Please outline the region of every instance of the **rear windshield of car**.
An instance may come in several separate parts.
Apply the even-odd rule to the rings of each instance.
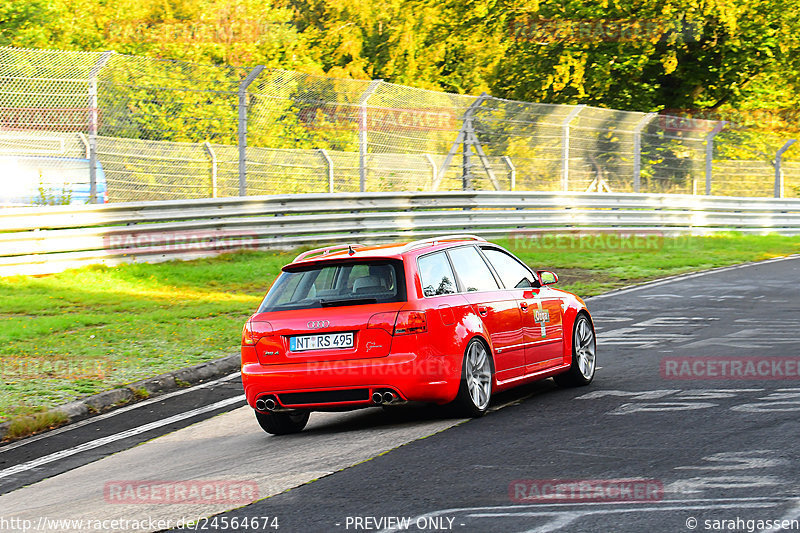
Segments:
[[[401,260],[376,260],[372,261],[329,263],[284,270],[280,275],[260,306],[259,312],[264,312],[379,303],[401,302],[406,300],[404,273]]]

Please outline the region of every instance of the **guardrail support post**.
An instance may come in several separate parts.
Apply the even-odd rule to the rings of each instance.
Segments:
[[[359,162],[360,192],[366,192],[367,164],[368,140],[368,119],[367,114],[368,110],[367,105],[369,99],[377,88],[382,83],[382,79],[376,79],[371,82],[360,98],[358,104],[360,108],[359,115]]]
[[[705,195],[710,195],[711,193],[713,146],[714,139],[724,128],[727,123],[726,121],[719,121],[714,127],[711,132],[707,135],[706,140],[705,173],[705,179],[706,183],[705,188]]]
[[[325,149],[319,149],[318,151],[322,157],[326,165],[327,178],[328,184],[328,192],[333,194],[334,190],[334,171],[333,164],[332,160],[329,155]]]
[[[246,160],[247,138],[247,89],[250,85],[261,73],[266,67],[262,65],[256,66],[240,84],[238,88],[238,123],[239,171],[239,196],[246,196]]]
[[[582,105],[575,106],[562,123],[562,175],[561,180],[562,190],[566,192],[569,190],[569,164],[570,142],[570,124],[578,115],[585,106],[581,104]]]
[[[217,198],[218,194],[217,185],[218,169],[217,158],[214,150],[210,143],[207,140],[203,145],[207,154],[209,155],[211,166],[211,198]]]
[[[509,175],[509,191],[515,191],[516,185],[516,169],[510,157],[508,156],[502,156],[501,160],[502,159],[506,166],[509,172],[508,177]]]
[[[636,125],[634,129],[633,146],[634,144],[633,165],[633,188],[636,193],[640,192],[641,180],[641,132],[658,113],[646,113]]]
[[[781,167],[782,163],[782,155],[797,141],[794,139],[789,139],[776,153],[774,163],[775,171],[774,198],[784,198],[784,185],[783,172]]]
[[[433,191],[436,182],[437,172],[437,168],[436,164],[431,155],[426,153],[424,155],[431,169],[431,191]]]
[[[114,51],[105,51],[99,57],[89,75],[89,122],[88,126],[89,162],[90,184],[89,199],[89,203],[97,203],[97,136],[99,127],[98,108],[98,77],[101,70],[105,67]]]

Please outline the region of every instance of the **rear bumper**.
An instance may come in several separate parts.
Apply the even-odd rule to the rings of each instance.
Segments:
[[[248,404],[255,408],[255,402],[261,395],[274,395],[281,407],[314,409],[335,408],[357,408],[373,405],[372,392],[390,390],[397,393],[401,400],[431,402],[442,404],[454,400],[460,383],[461,367],[461,358],[453,356],[421,356],[411,353],[392,354],[386,357],[367,359],[264,365],[253,362],[243,347],[242,379]],[[325,400],[321,403],[295,403],[314,401],[315,398]]]

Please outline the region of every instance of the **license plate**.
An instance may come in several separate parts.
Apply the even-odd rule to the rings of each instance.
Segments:
[[[354,335],[352,331],[345,333],[334,333],[296,336],[290,337],[290,350],[295,352],[300,351],[330,349],[337,349],[352,348],[354,344]]]

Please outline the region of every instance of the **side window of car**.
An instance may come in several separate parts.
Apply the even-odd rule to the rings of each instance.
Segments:
[[[451,294],[456,292],[456,287],[455,278],[446,255],[442,252],[438,252],[420,257],[418,261],[418,266],[424,296],[433,296],[445,294]]]
[[[479,252],[472,246],[453,248],[448,251],[456,271],[467,292],[494,290],[499,288],[491,271]]]
[[[533,287],[535,278],[531,272],[522,264],[517,260],[503,251],[492,248],[484,248],[483,252],[498,274],[502,282],[506,288],[526,288]]]

